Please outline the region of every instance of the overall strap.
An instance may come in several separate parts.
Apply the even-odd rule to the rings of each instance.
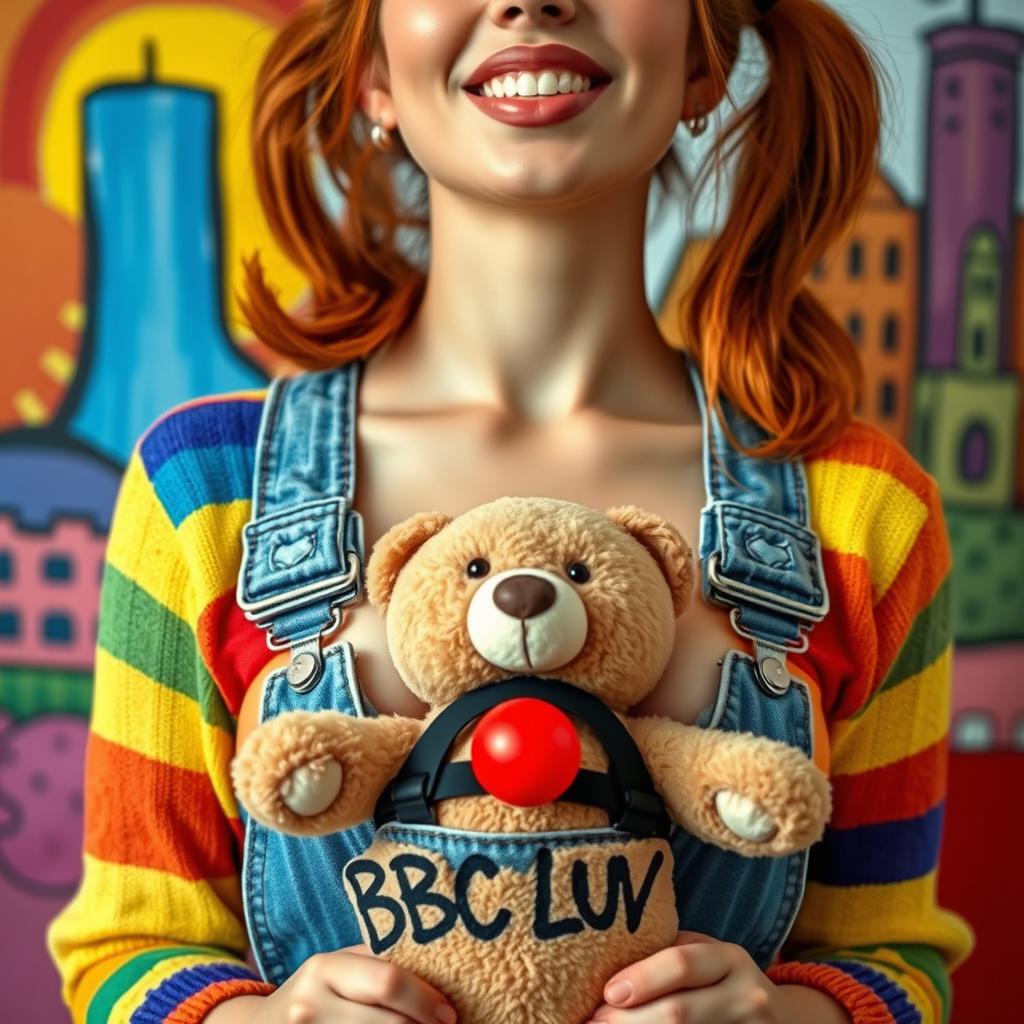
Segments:
[[[704,469],[707,502],[701,513],[699,555],[701,561],[703,597],[708,602],[730,607],[730,620],[737,633],[753,641],[759,682],[768,693],[779,695],[787,690],[791,678],[786,663],[787,652],[803,652],[808,646],[807,632],[828,613],[829,601],[818,536],[810,527],[806,476],[802,459],[776,460],[749,458],[730,444],[719,418],[707,406],[702,377],[689,353],[683,352],[701,412],[704,435]],[[734,435],[745,445],[754,447],[768,437],[766,432],[720,395],[721,408]]]
[[[340,623],[341,608],[361,599],[364,556],[363,524],[359,513],[352,507],[355,487],[355,433],[356,401],[361,361],[357,359],[341,367],[274,380],[267,391],[257,443],[251,518],[243,529],[243,558],[237,586],[237,601],[248,619],[267,631],[267,644],[273,651],[291,647],[292,656],[287,675],[291,686],[301,693],[315,686],[323,670],[320,637]]]

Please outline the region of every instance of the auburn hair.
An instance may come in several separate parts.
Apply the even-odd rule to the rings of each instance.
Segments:
[[[749,455],[782,458],[810,454],[832,443],[852,419],[863,388],[863,369],[850,335],[806,287],[807,274],[846,229],[866,198],[877,164],[881,112],[880,69],[852,28],[821,0],[780,0],[763,16],[751,0],[689,0],[715,94],[727,96],[736,109],[692,181],[671,147],[655,170],[666,192],[682,180],[689,210],[710,175],[732,163],[732,200],[729,214],[676,309],[684,345],[700,368],[709,405],[721,415],[720,393],[768,433],[768,441],[752,449],[742,445],[725,425],[732,441]],[[367,119],[357,107],[359,81],[375,46],[379,0],[325,0],[296,10],[273,41],[258,72],[252,130],[256,185],[274,237],[310,282],[310,302],[301,314],[283,309],[265,281],[258,252],[243,261],[245,280],[240,306],[253,332],[270,347],[306,369],[326,368],[366,355],[412,321],[427,282],[420,261],[399,244],[399,229],[429,233],[425,178],[395,132],[391,149],[379,151],[370,142]],[[741,30],[749,25],[757,33],[767,58],[767,83],[754,100],[738,109],[726,82],[740,52]],[[346,201],[340,224],[328,216],[317,185],[316,174],[330,174]],[[399,163],[415,175],[403,205],[394,183]]]

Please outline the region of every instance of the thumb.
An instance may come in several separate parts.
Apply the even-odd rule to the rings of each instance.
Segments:
[[[342,948],[339,952],[349,953],[358,955],[369,956],[374,956],[365,942],[360,944]]]
[[[672,943],[673,946],[683,945],[693,943],[716,943],[720,941],[713,937],[706,934],[690,931],[679,931]]]

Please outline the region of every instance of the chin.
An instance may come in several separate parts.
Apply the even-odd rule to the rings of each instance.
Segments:
[[[481,197],[502,205],[525,207],[535,206],[541,208],[566,207],[580,204],[622,187],[621,180],[606,179],[596,176],[592,168],[572,168],[564,166],[560,168],[528,166],[523,165],[506,176],[481,183]]]

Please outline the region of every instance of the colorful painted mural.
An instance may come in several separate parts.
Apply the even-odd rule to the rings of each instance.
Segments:
[[[1014,6],[1012,16],[989,21],[977,0],[969,5],[932,4],[964,12],[919,34],[926,65],[923,124],[907,126],[923,135],[920,200],[908,199],[893,181],[886,158],[899,156],[891,138],[867,204],[844,238],[811,274],[810,287],[845,325],[862,350],[867,388],[858,414],[903,443],[936,478],[942,490],[954,553],[955,681],[952,745],[962,751],[1005,749],[1024,752],[1024,378],[1024,219],[1019,202],[1024,180],[1018,161],[1021,133],[1020,64],[1024,46],[1024,8]],[[672,310],[707,245],[706,238],[686,243],[663,300],[663,310]],[[677,330],[666,315],[661,326],[670,338]]]
[[[81,841],[81,777],[105,540],[121,472],[136,438],[166,408],[197,395],[258,386],[284,365],[247,333],[237,307],[242,257],[259,248],[270,281],[288,304],[301,303],[304,283],[273,243],[257,202],[247,146],[252,80],[275,25],[302,0],[5,0],[0,6],[0,295],[4,310],[0,396],[0,950],[5,966],[0,1008],[17,1004],[22,1024],[66,1020],[43,941],[45,925],[78,883]],[[861,414],[908,446],[942,485],[954,548],[957,640],[954,744],[961,750],[1024,750],[1024,402],[1024,233],[1019,66],[1024,43],[1024,12],[1018,0],[908,2],[835,0],[902,80],[903,108],[890,111],[891,126],[871,199],[847,236],[809,279],[862,347],[868,386]],[[701,240],[684,238],[680,221],[654,224],[648,244],[649,297],[654,308],[668,309],[701,253]]]
[[[287,301],[298,301],[303,283],[274,246],[258,209],[246,148],[251,85],[260,55],[294,0],[154,4],[127,0],[9,0],[0,6],[0,211],[5,243],[0,249],[0,296],[8,313],[1,330],[6,372],[0,378],[0,902],[0,946],[6,967],[0,1005],[11,1006],[11,985],[26,986],[18,1018],[31,1023],[67,1019],[43,942],[45,925],[76,887],[81,869],[81,781],[104,547],[121,472],[136,438],[166,408],[199,394],[262,385],[282,364],[245,333],[236,308],[242,252],[264,251],[269,275]]]

